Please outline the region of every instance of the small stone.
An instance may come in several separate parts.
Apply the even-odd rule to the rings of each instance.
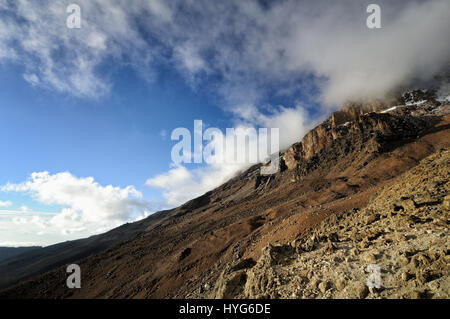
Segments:
[[[407,266],[409,264],[409,260],[406,256],[402,255],[403,256],[400,256],[399,260],[401,265],[403,266]]]
[[[336,282],[336,286],[337,290],[341,291],[345,288],[347,283],[345,279],[343,278],[339,278]]]
[[[339,241],[339,237],[338,237],[337,233],[333,232],[335,233],[331,233],[328,237],[331,242],[337,242]]]
[[[413,258],[411,258],[410,265],[411,269],[413,269],[413,270],[418,268],[419,266],[419,261],[417,257],[418,256],[413,256]]]
[[[328,242],[325,248],[325,250],[327,253],[331,253],[337,250],[337,246],[330,240],[328,240]]]
[[[360,242],[359,243],[359,248],[363,249],[368,247],[370,245],[369,241],[365,239],[366,240],[364,240]]]
[[[374,214],[376,215],[371,215],[367,217],[365,222],[366,224],[367,225],[368,225],[380,219],[380,215],[378,214]]]
[[[311,281],[311,285],[313,289],[317,289],[319,284],[319,281],[316,279]]]
[[[415,204],[413,200],[408,198],[401,201],[401,203],[399,203],[399,206],[405,208],[403,209],[407,211],[411,210],[414,210],[415,208]]]
[[[401,277],[402,281],[406,281],[405,282],[409,280],[411,277],[409,273],[407,272],[402,272]]]
[[[301,246],[303,250],[309,252],[315,249],[315,243],[314,239],[311,238],[309,239]]]
[[[427,253],[427,256],[433,261],[435,261],[439,259],[441,255],[440,252],[433,248],[430,248]]]
[[[333,259],[334,262],[337,263],[341,263],[342,262],[342,258],[338,256],[335,256]]]
[[[423,285],[429,281],[431,277],[429,272],[427,271],[418,271],[416,274],[416,278],[418,282],[422,285]]]
[[[355,285],[354,291],[358,299],[364,299],[369,294],[369,290],[367,286],[366,285],[362,283],[359,283]]]
[[[329,289],[330,285],[328,281],[323,281],[325,282],[321,282],[318,286],[319,289],[323,294]]]
[[[408,297],[411,299],[419,299],[423,298],[423,292],[415,290],[414,290],[410,292]]]
[[[290,244],[292,248],[296,248],[297,246],[297,240],[293,240]]]
[[[376,262],[376,256],[372,253],[368,252],[370,253],[365,254],[363,258],[363,260],[367,263],[371,264]]]
[[[421,253],[417,255],[418,260],[421,265],[428,266],[430,263],[429,257],[425,255],[422,253]]]
[[[443,204],[446,209],[450,209],[450,195],[448,195],[444,198],[443,203]]]
[[[355,257],[359,255],[359,251],[358,248],[355,247],[350,250],[350,255]]]

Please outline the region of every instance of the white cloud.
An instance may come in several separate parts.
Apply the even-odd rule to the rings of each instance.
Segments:
[[[313,10],[313,14],[304,13],[290,23],[291,36],[282,40],[282,46],[286,48],[286,64],[290,70],[309,70],[315,74],[326,78],[321,87],[322,100],[328,104],[338,104],[347,99],[358,98],[382,98],[392,90],[418,80],[428,80],[437,73],[448,70],[450,42],[444,40],[450,29],[450,21],[444,17],[450,8],[450,2],[443,0],[433,1],[406,1],[393,3],[386,1],[380,1],[382,13],[382,29],[370,30],[364,26],[366,15],[362,14],[366,4],[353,5],[336,0],[324,10]]]
[[[246,154],[253,140],[249,140],[246,145],[237,145],[233,151],[225,148],[222,154],[218,154],[212,158],[210,164],[194,169],[189,169],[181,164],[172,166],[169,171],[148,179],[146,183],[147,186],[163,190],[163,196],[165,197],[167,206],[172,207],[182,204],[191,199],[201,195],[210,190],[221,185],[240,171],[254,164],[250,162],[242,163],[236,163],[233,159],[238,154]],[[274,128],[279,128],[280,132],[280,150],[284,149],[301,138],[307,131],[310,128],[311,122],[303,108],[299,105],[294,109],[290,109],[282,107],[271,108],[268,114],[262,114],[253,104],[237,107],[234,111],[236,118],[235,129],[241,129],[245,131],[250,129],[254,129],[258,133],[257,127]],[[267,146],[257,136],[255,142],[258,148]],[[225,145],[227,139],[234,139],[234,136],[230,136],[223,132],[221,135]],[[260,162],[265,159],[259,158]]]
[[[23,75],[24,79],[28,82],[33,86],[34,86],[38,85],[40,81],[39,82],[39,78],[36,74],[32,73],[34,74],[25,74]]]
[[[167,138],[167,130],[163,129],[159,132],[160,137],[164,140]]]
[[[236,171],[244,166],[241,164],[224,164],[222,165],[211,165],[201,168],[189,170],[184,165],[178,165],[172,168],[167,172],[156,176],[147,180],[146,185],[150,187],[158,188],[163,190],[163,194],[166,200],[166,205],[169,207],[174,207],[183,203],[191,199],[199,196],[223,183],[234,175]]]
[[[105,60],[119,58],[125,48],[133,47],[136,53],[143,45],[142,39],[138,37],[136,32],[130,24],[130,14],[124,9],[103,1],[77,1],[82,9],[82,29],[70,29],[66,27],[66,8],[69,3],[64,1],[46,1],[38,3],[34,1],[19,0],[5,3],[0,7],[7,12],[2,15],[3,22],[0,22],[0,60],[13,59],[23,65],[26,71],[24,78],[33,85],[37,85],[81,97],[98,98],[108,93],[111,87],[109,80],[106,75],[98,73],[98,68]]]
[[[304,107],[299,104],[294,107],[296,108],[289,108],[281,106],[271,107],[265,106],[265,113],[261,112],[260,109],[253,104],[241,104],[232,109],[232,111],[236,119],[235,123],[239,126],[252,127],[256,126],[270,128],[279,128],[280,132],[280,150],[282,150],[294,143],[300,140],[307,131],[312,128],[317,121],[313,121]]]
[[[35,225],[42,233],[62,233],[67,234],[83,232],[91,234],[107,230],[129,221],[138,219],[149,215],[150,211],[149,203],[142,198],[142,194],[131,185],[124,188],[100,185],[91,177],[79,178],[67,172],[59,173],[52,175],[47,172],[31,173],[29,180],[18,184],[8,183],[0,188],[5,192],[11,191],[29,194],[39,202],[48,205],[58,205],[65,206],[60,213],[50,216],[43,216],[39,213],[34,214],[24,205],[21,210],[29,214],[15,219],[15,223]]]
[[[182,67],[186,69],[189,73],[194,74],[199,72],[205,70],[206,66],[205,61],[201,58],[199,54],[193,46],[188,44],[184,44],[183,46],[177,47],[175,48],[174,53],[175,59],[179,61]]]
[[[32,210],[30,208],[25,205],[22,205],[20,208],[21,211],[24,212],[29,212]]]
[[[10,201],[1,201],[0,199],[0,207],[8,207],[12,206],[13,203]]]
[[[222,79],[218,91],[222,90],[220,86],[249,92],[255,89],[257,96],[263,97],[266,84],[277,84],[287,91],[296,87],[295,79],[306,72],[315,76],[309,79],[319,85],[321,101],[335,105],[348,98],[381,97],[395,87],[417,79],[427,80],[437,72],[448,66],[450,46],[447,36],[450,25],[446,15],[450,8],[449,0],[411,1],[378,1],[382,11],[382,29],[370,30],[365,25],[367,1],[301,1],[289,0],[262,5],[259,1],[231,1],[223,2],[203,1],[187,2],[182,0],[166,1],[159,0],[126,2],[115,0],[80,0],[76,3],[81,7],[82,29],[69,29],[65,26],[67,2],[19,0],[2,2],[0,9],[6,11],[0,24],[0,62],[12,59],[25,65],[27,82],[84,97],[98,97],[108,93],[112,84],[107,72],[101,72],[99,67],[106,62],[122,63],[134,66],[138,73],[151,79],[159,63],[166,63],[182,71],[188,81],[202,73],[208,82],[210,75],[217,75]]]
[[[164,22],[168,23],[172,22],[173,17],[173,13],[171,9],[167,6],[167,1],[159,0],[154,0],[150,1],[147,1],[146,5],[148,5],[149,10],[157,17],[161,19]]]

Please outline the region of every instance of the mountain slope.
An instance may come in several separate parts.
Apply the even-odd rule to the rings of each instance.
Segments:
[[[208,296],[221,272],[241,260],[249,259],[250,265],[260,257],[262,249],[269,243],[289,242],[307,234],[329,216],[345,211],[364,208],[372,195],[393,178],[417,165],[420,160],[442,148],[450,146],[450,106],[439,106],[431,101],[418,105],[412,104],[394,108],[390,105],[353,106],[336,113],[305,136],[302,141],[294,145],[281,155],[281,169],[276,175],[264,176],[259,174],[259,165],[255,165],[219,187],[171,211],[154,215],[148,219],[109,232],[116,240],[108,241],[108,246],[98,247],[94,241],[85,246],[97,249],[91,252],[83,247],[83,241],[76,241],[74,245],[80,249],[80,255],[69,252],[66,258],[60,258],[47,249],[48,257],[54,261],[39,271],[53,270],[1,292],[0,297],[43,298],[171,298]],[[66,273],[63,264],[77,262],[82,269],[82,289],[70,290],[65,287]],[[0,265],[1,274],[13,271],[12,265]],[[97,236],[95,241],[102,242],[109,233]],[[26,261],[27,275],[34,265]],[[69,246],[62,246],[60,252]]]
[[[14,256],[33,250],[43,248],[39,246],[33,246],[27,247],[29,246],[25,247],[0,247],[0,262]]]
[[[396,178],[390,183],[379,190],[365,209],[348,211],[333,215],[322,222],[319,228],[306,234],[300,239],[284,245],[269,245],[265,247],[261,256],[257,263],[241,262],[237,265],[245,265],[245,269],[231,267],[223,272],[217,283],[212,296],[218,298],[420,298],[450,298],[450,238],[449,234],[450,210],[450,148],[439,151],[421,161],[419,165]],[[369,289],[366,284],[376,266],[378,268],[379,276],[378,287],[374,286]]]
[[[7,287],[20,281],[79,259],[99,252],[119,244],[136,236],[143,231],[156,220],[163,216],[165,212],[161,212],[151,216],[145,220],[130,224],[123,225],[104,234],[92,236],[88,238],[60,243],[20,254],[15,255],[0,261],[0,288]]]

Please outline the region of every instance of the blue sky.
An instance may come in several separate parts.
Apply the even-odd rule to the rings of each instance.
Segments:
[[[96,172],[96,180],[102,184],[127,185],[144,185],[147,178],[166,169],[170,160],[170,150],[173,143],[168,136],[160,136],[163,129],[169,134],[172,129],[180,126],[187,127],[192,126],[194,120],[199,118],[214,125],[227,125],[223,111],[210,103],[207,96],[202,96],[201,92],[193,92],[177,75],[169,74],[170,78],[151,85],[140,79],[130,70],[121,70],[120,75],[114,78],[114,87],[109,96],[98,100],[89,100],[58,94],[28,85],[24,80],[20,68],[3,66],[1,82],[2,98],[0,102],[1,130],[0,142],[9,155],[0,159],[3,172],[1,182],[20,182],[31,172],[47,170],[51,172],[70,171],[79,176],[89,176],[92,171]],[[148,196],[153,196],[154,192],[148,191]]]
[[[145,186],[146,179],[168,170],[171,162],[170,152],[174,142],[170,140],[170,132],[177,127],[191,128],[195,119],[201,119],[210,126],[226,128],[231,125],[224,110],[212,104],[214,100],[206,91],[196,90],[189,86],[176,71],[167,70],[158,76],[158,80],[151,84],[139,77],[132,68],[120,68],[113,77],[114,85],[108,95],[99,99],[78,98],[70,95],[57,93],[30,85],[24,79],[22,75],[24,71],[20,65],[2,65],[0,82],[2,98],[0,102],[0,145],[5,151],[0,160],[1,174],[0,184],[20,183],[28,178],[31,172],[47,171],[51,174],[67,172],[80,177],[94,176],[96,182],[102,185],[113,185],[123,188],[129,185],[134,185],[150,203],[148,212],[153,212],[163,208],[167,208],[160,190]],[[58,213],[66,205],[44,204],[29,193],[5,191],[0,193],[0,201],[13,203],[6,210],[18,211],[17,215],[24,215],[25,211]],[[61,236],[45,236],[43,244],[61,241]],[[25,236],[32,238],[27,243],[42,243],[33,236]],[[81,234],[75,234],[66,238],[77,238]]]
[[[194,120],[203,120],[204,128],[255,127],[279,128],[282,149],[299,140],[307,131],[347,100],[382,98],[399,86],[408,85],[412,79],[427,80],[447,66],[450,49],[447,39],[450,25],[446,15],[450,6],[447,0],[379,2],[382,11],[382,29],[371,30],[366,27],[366,7],[373,1],[246,1],[211,1],[153,0],[145,1],[95,0],[61,1],[0,0],[0,199],[0,245],[45,245],[88,236],[146,216],[160,209],[176,206],[219,185],[246,165],[173,164],[170,152],[175,142],[170,139],[171,130],[181,126],[193,131]],[[81,29],[67,28],[67,6],[72,3],[80,6]]]

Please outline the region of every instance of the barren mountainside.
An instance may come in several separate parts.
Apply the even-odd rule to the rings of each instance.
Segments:
[[[86,239],[43,248],[40,253],[0,263],[0,282],[5,289],[0,294],[4,298],[168,298],[291,297],[295,298],[332,297],[448,297],[448,188],[450,133],[450,105],[416,93],[393,104],[350,105],[335,113],[280,155],[280,171],[273,175],[260,175],[260,164],[251,167],[217,188],[177,208],[155,214],[144,220],[122,226],[105,234]],[[366,263],[376,263],[381,267],[383,288],[371,293],[365,288]],[[65,266],[70,263],[79,263],[82,273],[82,289],[67,289]]]
[[[323,221],[319,227],[302,238],[286,244],[274,245],[268,244],[257,262],[247,259],[242,260],[222,273],[211,296],[217,298],[417,298],[425,297],[444,298],[450,297],[450,240],[448,232],[450,217],[450,149],[446,148],[439,151],[421,161],[419,165],[396,178],[373,195],[369,205],[361,210],[355,209],[335,214]],[[379,287],[368,287],[367,282],[372,272],[371,265],[379,266]]]

